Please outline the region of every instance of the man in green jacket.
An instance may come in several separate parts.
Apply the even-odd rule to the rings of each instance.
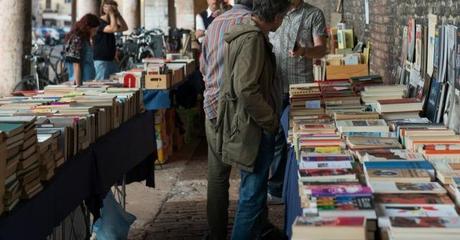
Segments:
[[[275,74],[276,64],[271,45],[268,39],[268,33],[275,31],[280,26],[289,6],[289,0],[254,0],[253,7],[253,16],[241,24],[236,25],[225,34],[225,41],[229,44],[224,64],[224,77],[220,92],[217,124],[218,132],[217,145],[223,162],[241,169],[241,180],[239,204],[233,229],[232,239],[245,240],[254,239],[262,234],[263,227],[268,225],[267,217],[268,213],[266,204],[267,196],[267,184],[270,165],[273,158],[275,141],[274,137],[278,129],[282,102],[281,82],[276,80]]]

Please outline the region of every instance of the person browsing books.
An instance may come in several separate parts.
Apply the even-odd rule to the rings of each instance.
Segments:
[[[94,37],[99,26],[99,18],[95,15],[91,14],[87,14],[75,23],[71,30],[67,35],[65,39],[64,54],[65,60],[69,70],[69,80],[74,82],[75,85],[80,86],[85,81],[94,80],[96,75],[94,65],[92,39]]]
[[[270,34],[270,41],[273,45],[277,64],[277,79],[283,83],[283,110],[289,103],[289,85],[293,84],[313,82],[313,58],[323,58],[327,52],[326,38],[327,34],[325,17],[321,10],[301,0],[292,0],[291,8],[285,17],[282,26],[274,33]],[[276,137],[276,146],[275,157],[271,168],[271,175],[269,183],[269,201],[276,203],[282,203],[282,193],[287,156],[287,148],[285,135],[281,127]]]
[[[207,0],[208,6],[208,8],[200,13],[196,16],[196,29],[195,36],[199,43],[202,43],[205,36],[208,28],[217,16],[219,16],[222,12],[220,8],[221,2],[221,0]]]
[[[111,74],[117,73],[120,70],[115,60],[116,52],[116,42],[115,33],[122,32],[128,30],[127,24],[118,10],[118,4],[113,0],[105,0],[101,2],[100,15],[100,25],[94,38],[94,61],[96,72],[96,80],[107,80]]]
[[[236,0],[233,8],[216,18],[208,29],[208,34],[204,37],[202,47],[202,53],[200,59],[200,70],[203,76],[205,86],[204,95],[204,101],[203,105],[206,118],[205,122],[206,128],[206,135],[208,143],[208,178],[207,201],[207,216],[209,231],[207,238],[215,240],[227,239],[228,212],[229,204],[229,182],[231,166],[223,163],[216,146],[216,124],[219,93],[223,80],[224,64],[224,60],[226,48],[224,37],[229,28],[251,17],[253,0]]]
[[[268,33],[275,31],[280,26],[289,7],[289,0],[253,0],[253,12],[251,18],[232,27],[225,35],[225,40],[228,45],[224,62],[224,69],[223,81],[220,87],[217,123],[217,147],[224,163],[237,167],[240,171],[241,181],[239,199],[232,234],[232,240],[248,240],[257,239],[264,235],[264,227],[268,225],[267,186],[270,165],[274,154],[275,135],[278,130],[282,103],[281,90],[281,83],[275,79],[276,63],[268,37]],[[279,237],[278,239],[285,239],[285,237]]]

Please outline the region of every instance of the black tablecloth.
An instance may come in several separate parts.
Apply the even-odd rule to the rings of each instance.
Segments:
[[[23,202],[9,214],[0,218],[0,240],[28,240],[43,239],[52,232],[53,228],[57,226],[75,209],[85,200],[90,200],[96,202],[101,201],[110,187],[126,173],[140,165],[147,166],[153,163],[153,154],[155,150],[153,119],[153,112],[146,112],[136,117],[97,141],[87,149],[68,161],[57,171],[55,176],[50,183],[45,186],[44,190],[31,200]],[[139,180],[147,178],[153,179],[153,166],[151,170],[141,171],[146,176],[136,176]]]

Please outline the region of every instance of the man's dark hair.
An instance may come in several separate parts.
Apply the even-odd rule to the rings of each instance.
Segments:
[[[244,5],[252,9],[253,7],[253,0],[235,0],[234,2],[235,4],[239,4]]]
[[[263,21],[268,22],[273,22],[278,14],[282,14],[286,12],[288,9],[290,5],[290,1],[288,0],[253,0],[253,14],[261,18]]]

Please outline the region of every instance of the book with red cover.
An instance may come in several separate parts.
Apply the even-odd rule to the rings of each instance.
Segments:
[[[450,197],[446,194],[442,195],[426,194],[375,194],[375,199],[376,203],[387,204],[407,204],[422,205],[445,204],[452,205],[454,204]]]
[[[460,229],[460,217],[390,217],[391,228],[451,228]]]
[[[363,217],[298,217],[296,221],[296,225],[304,225],[314,227],[338,227],[347,226],[345,227],[353,226],[357,227],[364,226],[366,219]]]

